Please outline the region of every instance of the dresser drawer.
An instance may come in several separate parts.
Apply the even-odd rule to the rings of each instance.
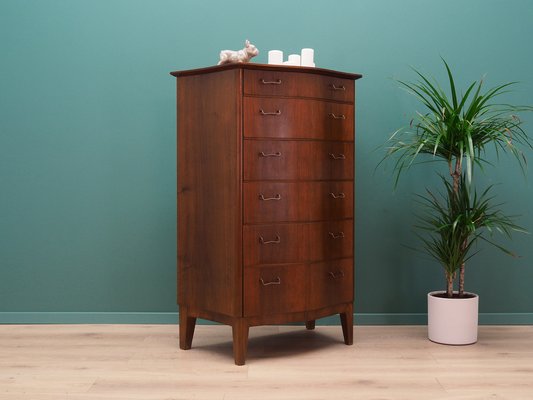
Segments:
[[[306,180],[353,179],[354,173],[354,142],[316,141],[268,140],[258,140],[246,139],[244,143],[244,180]]]
[[[308,243],[310,243],[309,252],[309,258],[313,261],[319,261],[331,259],[350,257],[353,255],[353,219],[341,220],[309,224],[308,237]]]
[[[308,228],[307,224],[288,223],[290,224],[248,225],[243,226],[243,256],[245,265],[269,264],[296,263],[305,261],[309,259],[308,232]]]
[[[308,266],[303,264],[290,264],[292,265],[272,266],[250,267],[245,268],[244,277],[244,315],[249,316],[270,315],[283,313],[304,311],[306,307],[307,279],[307,273]]]
[[[249,225],[243,226],[243,253],[244,265],[296,263],[351,257],[353,253],[353,219],[322,222],[306,223],[288,223]]]
[[[341,260],[311,264],[309,268],[309,309],[317,309],[337,304],[353,302],[353,259],[345,259]]]
[[[354,141],[354,108],[352,104],[339,103],[316,100],[257,97],[244,97],[244,137],[282,138],[305,138],[327,140],[339,140]]]
[[[305,97],[327,99],[341,101],[353,102],[354,94],[354,81],[350,79],[345,79],[315,74],[303,74],[299,72],[259,71],[246,70],[244,73],[244,93],[248,95],[301,97]]]
[[[353,182],[348,181],[330,182],[297,182],[293,183],[263,182],[247,182],[243,183],[244,193],[244,223],[307,221],[353,218]]]

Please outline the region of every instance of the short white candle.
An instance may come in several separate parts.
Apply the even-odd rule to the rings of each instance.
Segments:
[[[289,54],[288,60],[291,65],[295,65],[300,66],[300,62],[301,58],[300,55],[296,54],[291,54],[290,56]]]

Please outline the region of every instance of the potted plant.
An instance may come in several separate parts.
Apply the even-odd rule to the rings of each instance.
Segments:
[[[448,93],[435,81],[414,70],[420,80],[412,82],[399,81],[400,85],[419,100],[424,107],[425,112],[418,112],[409,125],[398,130],[390,137],[386,158],[395,157],[395,186],[403,172],[413,165],[430,161],[444,161],[449,177],[445,177],[440,170],[443,187],[440,191],[427,190],[425,194],[417,196],[421,209],[416,226],[422,243],[422,250],[440,263],[444,269],[446,280],[446,291],[428,293],[428,334],[431,341],[448,344],[467,344],[477,342],[478,295],[465,291],[465,264],[477,251],[477,243],[484,242],[512,255],[510,251],[492,240],[491,235],[495,231],[510,236],[512,231],[524,231],[493,202],[491,185],[480,193],[474,182],[474,170],[491,164],[487,158],[487,147],[494,147],[497,153],[512,153],[524,170],[526,160],[521,150],[522,146],[532,148],[530,140],[523,128],[517,112],[533,111],[532,107],[496,103],[497,97],[507,92],[514,82],[503,84],[483,91],[483,81],[476,81],[469,85],[463,94],[458,94],[452,72],[444,59],[448,80]],[[458,279],[458,289],[454,291],[454,284]]]

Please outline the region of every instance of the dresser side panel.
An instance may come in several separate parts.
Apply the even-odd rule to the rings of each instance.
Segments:
[[[207,311],[235,317],[242,316],[242,196],[241,191],[242,113],[242,71],[237,69],[207,74],[178,77],[178,262],[179,266],[178,281],[178,303],[187,306],[191,312]]]

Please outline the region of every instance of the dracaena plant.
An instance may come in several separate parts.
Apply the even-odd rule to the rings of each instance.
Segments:
[[[462,94],[458,93],[452,73],[447,63],[443,60],[448,79],[448,88],[447,92],[435,81],[414,70],[419,79],[415,82],[398,81],[401,86],[420,101],[424,108],[424,112],[417,112],[410,124],[397,130],[389,140],[386,158],[395,158],[395,187],[403,172],[414,164],[436,161],[445,161],[450,178],[443,178],[445,189],[439,196],[430,191],[420,198],[424,209],[419,227],[430,232],[429,238],[422,238],[425,251],[440,262],[446,274],[448,296],[453,296],[453,283],[459,271],[459,296],[464,296],[464,273],[465,263],[472,255],[473,244],[482,239],[511,255],[511,252],[486,237],[485,232],[499,231],[508,235],[514,230],[523,230],[513,222],[513,218],[505,215],[492,202],[488,189],[478,196],[473,181],[474,169],[491,163],[487,158],[487,147],[494,147],[497,157],[501,153],[511,153],[524,171],[527,163],[522,148],[532,148],[530,139],[523,128],[519,113],[533,110],[531,106],[515,106],[496,102],[498,98],[509,90],[516,82],[507,83],[484,90],[483,80],[472,82]]]
[[[447,297],[453,297],[453,284],[458,271],[464,268],[465,262],[478,252],[474,250],[474,245],[479,241],[484,241],[510,255],[514,256],[513,252],[494,242],[490,236],[494,232],[500,232],[510,238],[512,231],[526,232],[514,222],[514,218],[505,214],[498,208],[500,204],[493,204],[494,197],[490,195],[493,185],[489,186],[479,196],[475,188],[466,184],[465,177],[461,177],[456,191],[452,183],[441,176],[445,189],[442,193],[436,194],[427,189],[425,195],[418,195],[418,199],[421,209],[416,227],[425,232],[427,236],[416,234],[422,242],[424,251],[441,264],[444,268],[446,279]],[[463,280],[459,296],[464,296],[464,273]]]

